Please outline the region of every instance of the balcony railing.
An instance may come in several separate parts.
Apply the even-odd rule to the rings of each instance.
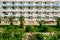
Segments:
[[[2,6],[60,6],[60,4],[2,4]]]

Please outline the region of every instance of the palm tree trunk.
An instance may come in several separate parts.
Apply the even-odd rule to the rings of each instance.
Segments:
[[[59,21],[57,21],[57,26],[59,29]]]

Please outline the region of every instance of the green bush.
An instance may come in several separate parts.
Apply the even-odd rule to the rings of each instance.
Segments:
[[[40,28],[40,32],[48,32],[48,26],[44,25],[46,26],[41,26]]]
[[[42,34],[35,34],[35,36],[34,36],[36,40],[44,40],[44,35]]]
[[[27,27],[26,25],[26,30],[24,31],[29,32],[34,32],[38,31],[38,28],[36,28],[33,26],[28,25]]]

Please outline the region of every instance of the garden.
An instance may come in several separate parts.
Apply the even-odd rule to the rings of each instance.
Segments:
[[[23,20],[24,22],[24,17],[22,15],[20,18],[19,16],[20,24],[19,26],[15,25],[13,25],[12,21],[13,23],[13,18],[11,17],[9,17],[10,23],[10,25],[0,25],[0,40],[60,40],[60,18],[57,18],[56,20],[57,24],[55,25],[46,25],[44,24],[44,20],[39,21],[39,25],[28,25],[24,26]],[[48,32],[50,34],[47,34]],[[46,34],[44,34],[45,32]],[[0,19],[0,21],[1,21],[1,20]],[[24,29],[24,27],[25,27],[25,28]],[[53,35],[53,33],[54,33],[54,34]]]

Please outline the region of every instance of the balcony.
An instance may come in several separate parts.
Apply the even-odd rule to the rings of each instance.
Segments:
[[[2,6],[60,6],[60,4],[2,4]]]
[[[17,6],[26,6],[23,4],[14,4]]]
[[[36,15],[41,17],[41,14],[38,14]]]
[[[59,4],[53,4],[53,6],[60,6]]]
[[[2,6],[24,6],[24,4],[2,4]]]
[[[45,6],[54,6],[51,4],[45,4]]]
[[[24,6],[35,6],[32,4],[24,4]]]
[[[36,4],[33,6],[44,6],[41,4]]]
[[[2,6],[10,6],[10,4],[2,4]]]
[[[32,16],[33,18],[33,14],[28,14],[28,16]]]

